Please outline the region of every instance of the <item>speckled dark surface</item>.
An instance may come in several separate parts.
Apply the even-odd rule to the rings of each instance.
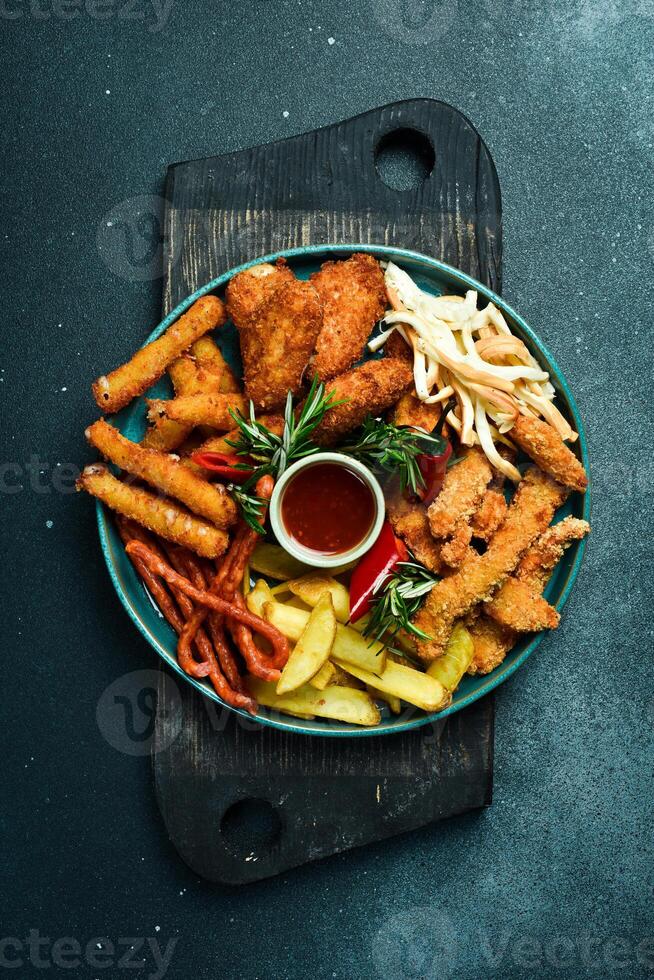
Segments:
[[[228,4],[174,0],[160,31],[150,4],[7,1],[0,13],[3,85],[2,271],[2,540],[10,544],[3,577],[3,706],[7,729],[3,768],[3,937],[25,939],[31,929],[50,939],[38,951],[43,961],[60,958],[53,940],[70,937],[94,951],[99,938],[155,937],[162,947],[176,938],[168,978],[425,978],[646,976],[654,966],[652,799],[653,699],[649,506],[652,487],[652,161],[652,0],[456,2],[395,5],[389,1]],[[330,860],[239,891],[208,886],[188,872],[167,842],[154,803],[148,759],[115,751],[100,734],[95,709],[106,686],[130,670],[153,667],[153,656],[117,605],[95,540],[92,503],[71,494],[61,465],[87,460],[81,429],[94,414],[88,381],[132,350],[158,318],[160,282],[125,278],[97,247],[98,233],[126,198],[159,194],[168,161],[218,153],[302,131],[398,98],[421,95],[443,99],[462,109],[476,124],[494,154],[505,198],[504,295],[540,333],[566,372],[587,424],[594,476],[594,530],[584,566],[560,629],[497,695],[495,802],[489,810]],[[67,974],[84,977],[156,974],[147,944],[144,966],[129,973],[109,951],[103,971],[86,959]],[[2,942],[1,956],[23,960],[15,976],[33,975],[36,954]]]

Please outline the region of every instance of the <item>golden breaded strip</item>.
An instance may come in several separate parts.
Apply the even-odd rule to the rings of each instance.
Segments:
[[[257,409],[269,411],[283,406],[289,389],[294,395],[300,390],[304,373],[314,348],[315,342],[322,325],[322,310],[317,291],[308,283],[297,279],[282,285],[239,330],[244,371],[245,390],[247,397],[253,401]]]
[[[518,415],[508,435],[539,467],[563,485],[584,493],[589,480],[582,464],[564,442],[554,427],[533,416]]]
[[[387,515],[395,533],[406,545],[413,554],[417,561],[436,574],[441,574],[443,567],[443,562],[441,558],[441,544],[435,541],[430,533],[426,509],[422,503],[410,501],[401,493],[398,486],[387,496]]]
[[[546,530],[527,551],[518,565],[514,574],[508,578],[485,606],[486,613],[497,622],[520,632],[529,632],[547,628],[556,628],[560,620],[559,614],[541,595],[553,569],[571,543],[584,537],[590,529],[588,522],[572,517],[568,517]]]
[[[284,259],[280,259],[275,264],[261,263],[234,276],[227,286],[225,295],[229,317],[238,329],[245,327],[258,308],[276,292],[283,284],[294,280],[294,274]]]
[[[567,547],[575,540],[580,540],[590,532],[590,526],[587,521],[568,516],[556,524],[548,528],[525,554],[521,560],[515,572],[516,578],[526,582],[533,588],[542,591],[546,585],[552,571],[562,556]]]
[[[427,404],[423,402],[411,391],[407,391],[401,396],[391,414],[391,422],[397,426],[409,425],[424,429],[430,433],[440,419],[442,404]],[[386,357],[390,356],[387,343],[386,348]],[[402,340],[403,347],[407,347]]]
[[[468,554],[470,544],[472,537],[472,529],[468,520],[465,518],[458,522],[452,535],[443,541],[441,549],[441,559],[451,568],[458,568],[462,563]]]
[[[535,467],[529,470],[518,487],[510,506],[505,520],[491,541],[484,555],[469,554],[457,572],[436,584],[415,618],[415,624],[432,638],[428,641],[418,641],[416,645],[418,654],[424,660],[431,661],[443,653],[455,621],[465,615],[480,602],[489,599],[494,589],[503,582],[515,567],[524,552],[549,524],[557,507],[563,502],[567,494],[566,490]]]
[[[133,398],[143,393],[163,374],[167,367],[198,339],[209,331],[222,325],[226,319],[226,310],[221,300],[217,296],[208,295],[198,300],[156,340],[137,351],[129,361],[107,375],[99,378],[91,385],[96,402],[103,411],[115,412],[127,405]]]
[[[86,467],[77,481],[77,489],[86,491],[122,515],[133,520],[166,539],[183,546],[206,558],[217,558],[227,550],[229,539],[226,532],[199,518],[192,515],[175,503],[143,489],[128,485],[115,478],[103,464],[93,464]]]
[[[235,523],[238,518],[238,511],[234,501],[222,485],[215,485],[190,471],[180,463],[179,459],[154,449],[147,449],[127,439],[101,418],[86,430],[86,438],[106,459],[126,472],[150,484],[160,491],[171,495],[183,503],[194,513],[209,520],[223,530]]]
[[[334,379],[326,385],[326,393],[333,393],[335,400],[347,399],[346,403],[327,412],[314,434],[314,438],[319,444],[328,445],[335,442],[346,433],[358,428],[368,415],[376,416],[395,403],[399,396],[413,383],[413,374],[407,362],[395,358],[385,358],[380,360],[371,360]]]
[[[441,492],[429,507],[428,516],[432,535],[437,538],[446,538],[452,536],[460,523],[469,519],[478,507],[488,484],[492,477],[492,470],[482,450],[474,448],[468,451],[460,461],[448,468]]]
[[[560,616],[554,607],[526,582],[510,576],[503,584],[490,602],[484,604],[485,611],[495,622],[519,632],[534,632],[546,629],[554,629],[559,625]]]
[[[466,623],[467,627],[472,636],[474,647],[473,659],[468,669],[467,673],[471,675],[484,675],[489,673],[503,661],[509,651],[515,644],[518,638],[517,633],[500,625],[482,613]]]
[[[310,281],[318,291],[323,306],[324,320],[316,345],[316,353],[311,369],[321,380],[328,380],[346,371],[353,363],[361,358],[373,327],[387,309],[387,299],[383,274],[377,260],[369,254],[357,253],[346,260],[325,262],[319,272],[313,274]]]
[[[489,487],[484,494],[478,509],[470,520],[473,536],[486,541],[490,540],[505,518],[507,511],[507,504],[503,493],[499,490]]]
[[[409,362],[413,366],[414,355],[412,347],[408,345],[401,335],[395,330],[389,337],[384,346],[384,351],[387,357],[399,357]]]
[[[170,365],[169,372],[176,396],[183,396],[197,394],[204,392],[216,392],[222,389],[222,374],[211,369],[201,368],[194,358],[184,355]],[[168,452],[178,448],[187,438],[193,427],[161,416],[149,428],[140,443],[143,447]]]
[[[207,425],[220,431],[230,430],[235,424],[229,410],[245,413],[247,400],[241,395],[235,393],[225,394],[208,394],[184,396],[168,400],[158,399],[148,399],[148,417],[153,423],[159,418],[166,417],[193,426]]]
[[[191,353],[195,359],[198,366],[214,372],[220,376],[219,391],[224,393],[241,392],[242,388],[215,341],[211,337],[203,336],[191,346]]]

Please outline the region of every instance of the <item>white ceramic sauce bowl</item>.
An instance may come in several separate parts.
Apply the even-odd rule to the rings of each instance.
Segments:
[[[320,452],[300,460],[290,466],[283,474],[276,484],[271,498],[269,510],[272,529],[279,544],[290,554],[303,563],[320,568],[332,568],[356,561],[371,548],[380,533],[385,517],[385,502],[381,486],[373,474],[365,465],[346,455],[334,452]],[[352,549],[334,554],[327,554],[307,548],[292,538],[284,526],[282,518],[282,501],[286,487],[301,470],[323,463],[335,463],[348,469],[362,480],[372,493],[375,511],[373,521],[367,535]]]

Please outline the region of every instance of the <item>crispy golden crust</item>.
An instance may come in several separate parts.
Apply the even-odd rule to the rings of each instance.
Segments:
[[[473,448],[467,452],[461,460],[448,468],[441,491],[429,508],[428,515],[431,531],[435,538],[447,538],[453,535],[462,521],[467,521],[474,513],[482,499],[485,490],[492,477],[492,470],[484,454],[479,449]]]
[[[86,491],[102,501],[110,508],[142,525],[165,539],[189,548],[196,553],[207,558],[218,558],[226,549],[229,541],[227,533],[208,522],[192,515],[175,503],[140,488],[123,483],[112,475],[106,467],[100,464],[93,464],[86,467],[77,481],[77,489]]]
[[[294,274],[284,259],[279,259],[276,264],[262,263],[240,273],[231,279],[226,289],[225,295],[229,317],[238,329],[245,327],[258,308],[267,300],[284,284],[294,280]]]
[[[208,368],[202,368],[194,358],[184,354],[170,365],[169,372],[176,396],[183,396],[197,394],[204,392],[219,392],[222,387],[222,373]],[[192,425],[180,423],[166,417],[159,417],[149,428],[140,443],[145,448],[156,449],[169,452],[178,448],[186,440],[192,429]]]
[[[440,404],[427,404],[423,402],[411,391],[407,391],[399,399],[391,414],[391,422],[398,426],[408,425],[421,428],[428,432],[432,430],[439,420],[442,408]],[[386,348],[386,357],[390,356],[387,343]]]
[[[412,382],[412,373],[408,364],[400,359],[386,358],[379,360],[371,360],[332,380],[326,387],[326,392],[334,394],[335,400],[347,399],[346,403],[327,412],[319,427],[315,430],[314,437],[319,444],[326,445],[332,444],[345,434],[359,427],[368,415],[378,415],[396,402],[399,397]]]
[[[417,641],[417,652],[425,661],[431,661],[442,654],[456,619],[466,615],[478,603],[490,598],[494,589],[504,581],[517,564],[523,553],[548,526],[556,509],[566,498],[566,490],[535,467],[529,470],[519,486],[508,510],[507,517],[491,541],[484,556],[469,554],[458,571],[436,585],[415,618],[416,625],[433,638],[429,641]]]
[[[91,385],[96,402],[103,411],[113,413],[124,407],[135,397],[142,394],[161,376],[171,363],[207,332],[222,325],[226,319],[226,310],[221,300],[217,296],[208,295],[197,300],[188,311],[170,326],[161,337],[137,351],[129,361],[107,375],[99,378]]]
[[[473,675],[479,674],[484,675],[489,673],[503,661],[507,653],[515,644],[518,637],[516,633],[502,626],[483,614],[467,622],[467,627],[472,636],[474,647],[473,659],[466,673]]]
[[[451,568],[458,568],[467,556],[469,551],[469,547],[472,537],[472,529],[467,519],[463,518],[456,526],[452,535],[442,542],[441,555],[443,561]]]
[[[203,336],[191,346],[191,352],[199,368],[205,369],[219,375],[220,379],[218,390],[224,393],[240,393],[242,388],[214,340],[210,337]]]
[[[315,357],[311,369],[323,380],[328,380],[344,372],[362,356],[374,324],[385,312],[387,301],[383,274],[376,259],[368,254],[356,253],[345,261],[325,262],[319,271],[311,276],[311,281],[317,290],[323,305],[323,325],[317,340]]]
[[[147,449],[127,439],[101,418],[86,430],[86,438],[106,459],[126,472],[143,480],[162,492],[171,495],[183,503],[194,513],[211,521],[218,527],[224,529],[234,524],[239,516],[236,505],[223,486],[210,483],[183,466],[177,458],[154,449]]]
[[[229,411],[246,412],[246,401],[243,395],[236,394],[210,394],[184,396],[168,400],[158,399],[148,399],[148,417],[152,423],[165,417],[193,426],[207,425],[220,431],[226,431],[232,429],[235,421]]]
[[[478,509],[470,520],[473,536],[488,542],[504,520],[507,512],[507,505],[503,493],[499,490],[488,488],[484,495]]]
[[[289,390],[295,394],[300,390],[304,374],[322,325],[322,308],[317,292],[310,283],[294,280],[282,285],[239,330],[244,370],[246,396],[253,401],[257,410],[273,410],[283,406]]]
[[[385,356],[394,357],[399,357],[413,365],[413,350],[398,332],[394,331],[389,337],[384,346]]]
[[[529,632],[547,628],[556,628],[560,620],[559,614],[541,595],[553,569],[571,542],[584,537],[590,529],[587,522],[573,517],[568,517],[546,530],[526,552],[518,565],[514,574],[508,578],[485,606],[486,613],[498,623],[521,632]]]
[[[508,435],[539,467],[563,485],[582,492],[587,488],[588,480],[584,467],[564,442],[552,425],[532,416],[519,415]]]
[[[396,535],[401,538],[417,560],[427,568],[436,574],[441,574],[443,567],[441,556],[441,546],[432,537],[429,528],[426,509],[422,503],[408,501],[400,491],[398,485],[389,494],[387,498],[387,514]]]

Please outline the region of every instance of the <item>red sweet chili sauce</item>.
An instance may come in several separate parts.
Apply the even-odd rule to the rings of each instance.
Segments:
[[[339,463],[326,462],[304,467],[289,482],[283,493],[281,504],[281,517],[284,527],[293,540],[304,547],[323,554],[336,554],[348,552],[354,548],[366,537],[374,522],[376,508],[373,493],[364,481],[355,473]]]

